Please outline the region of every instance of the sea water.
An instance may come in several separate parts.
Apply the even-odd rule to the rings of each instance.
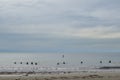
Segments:
[[[41,70],[45,69],[43,70],[51,69],[56,70],[57,68],[62,69],[75,69],[92,68],[106,66],[120,66],[120,54],[118,53],[0,53],[0,71],[8,71],[6,70],[12,71],[19,70],[26,71],[24,70],[30,71],[31,69],[33,70],[37,70],[37,72],[39,68]]]

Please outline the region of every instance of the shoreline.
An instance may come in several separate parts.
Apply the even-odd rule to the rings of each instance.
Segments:
[[[70,72],[70,73],[65,72],[67,73],[61,72],[46,72],[42,73],[44,72],[35,73],[37,72],[33,73],[24,73],[26,72],[22,73],[13,73],[13,72],[10,74],[7,73],[5,74],[6,73],[2,74],[1,72],[0,76],[0,80],[120,80],[120,70],[106,70],[92,71],[93,70],[89,71],[85,70],[87,71]]]
[[[23,68],[19,67],[20,68],[16,67],[4,67],[4,70],[2,70],[2,66],[1,69],[2,71],[0,71],[0,80],[120,80],[120,71],[119,67],[115,66],[114,67],[112,66],[106,66],[91,68],[87,67],[83,67],[69,68],[64,68],[66,67],[62,68],[54,67],[55,68],[45,67],[44,68],[37,66],[39,67],[30,67],[30,69],[27,69],[27,67]],[[29,70],[32,69],[34,70]]]

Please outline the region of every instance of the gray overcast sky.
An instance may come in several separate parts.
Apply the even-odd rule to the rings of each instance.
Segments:
[[[83,52],[88,53],[95,52],[95,53],[116,52],[120,52],[120,22],[119,24],[120,18],[120,0],[0,0],[0,52],[33,52],[44,53],[42,52],[49,53],[58,52],[75,53],[79,53]]]

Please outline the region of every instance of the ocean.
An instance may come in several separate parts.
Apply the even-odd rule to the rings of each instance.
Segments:
[[[7,71],[8,67],[10,71],[14,71],[13,68],[17,68],[16,70],[18,70],[18,67],[21,68],[25,68],[23,67],[27,68],[30,67],[29,71],[30,70],[32,70],[30,69],[36,67],[36,69],[40,68],[42,69],[43,67],[46,71],[47,68],[53,69],[60,68],[72,68],[70,69],[75,68],[73,69],[78,68],[93,68],[105,66],[120,66],[120,54],[118,53],[0,53],[0,71],[6,70]]]

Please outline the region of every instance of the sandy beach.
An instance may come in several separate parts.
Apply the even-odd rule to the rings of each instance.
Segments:
[[[12,74],[1,74],[0,76],[0,80],[120,80],[120,71],[82,71],[80,72],[65,73],[38,73],[30,74],[26,75],[25,73],[19,74],[14,74],[16,73]]]

